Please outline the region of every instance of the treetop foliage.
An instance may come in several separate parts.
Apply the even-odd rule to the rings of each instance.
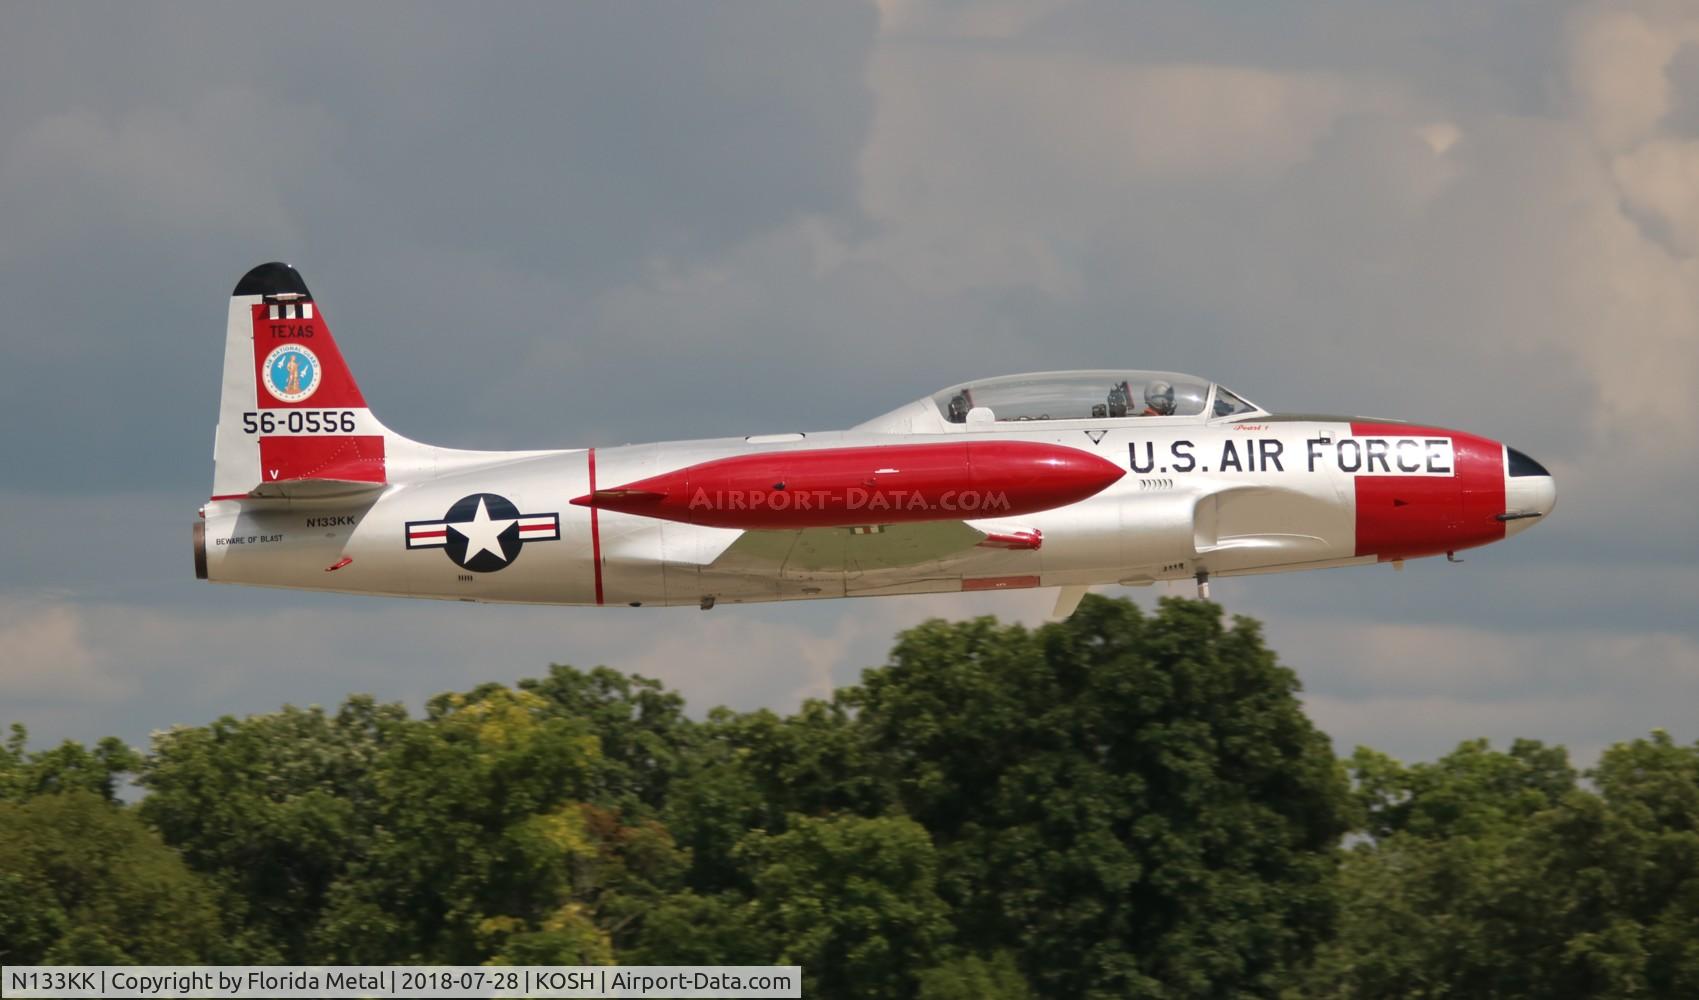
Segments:
[[[1090,597],[1070,620],[1031,629],[986,618],[915,626],[860,683],[786,714],[715,709],[698,721],[659,682],[610,670],[553,666],[544,677],[433,697],[422,716],[355,694],[334,711],[296,708],[159,732],[145,755],[111,739],[31,753],[20,726],[0,750],[0,961],[31,962],[802,964],[809,997],[1520,997],[1699,996],[1699,752],[1660,733],[1609,749],[1584,784],[1561,749],[1522,739],[1503,752],[1472,740],[1438,761],[1406,765],[1364,747],[1342,762],[1301,710],[1297,677],[1266,648],[1257,624],[1204,602],[1166,600],[1151,614],[1126,601]],[[125,806],[116,792],[131,775],[146,794]]]

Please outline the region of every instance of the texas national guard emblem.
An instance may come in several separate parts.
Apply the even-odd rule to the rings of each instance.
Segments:
[[[293,345],[279,346],[267,355],[262,366],[262,383],[271,396],[283,402],[293,403],[303,401],[312,395],[320,383],[320,366],[317,358],[309,348]]]
[[[559,513],[523,515],[506,497],[491,493],[478,493],[464,497],[453,504],[443,519],[436,521],[410,521],[406,523],[406,549],[442,548],[454,564],[466,570],[483,573],[497,571],[513,563],[526,542],[551,541],[560,539]]]

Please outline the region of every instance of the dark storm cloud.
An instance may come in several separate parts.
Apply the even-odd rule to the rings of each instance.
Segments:
[[[0,262],[5,262],[6,346],[29,374],[5,388],[7,406],[41,417],[34,435],[7,437],[0,462],[36,469],[69,488],[176,484],[173,472],[203,458],[221,344],[223,296],[247,266],[280,255],[300,265],[349,342],[360,372],[381,356],[397,382],[475,401],[518,357],[515,338],[570,334],[572,305],[659,255],[693,262],[803,213],[855,220],[854,160],[872,109],[862,77],[875,23],[871,10],[843,5],[812,11],[792,5],[540,5],[490,12],[455,6],[257,8],[224,5],[15,7],[0,38]],[[458,374],[468,355],[493,354],[477,384]],[[538,308],[520,312],[500,306],[509,291]],[[67,406],[63,388],[76,384],[82,398]]]
[[[278,163],[251,180],[275,187],[282,201],[290,229],[382,227],[387,240],[488,251],[524,268],[591,278],[626,271],[649,254],[713,249],[780,223],[797,211],[844,212],[854,208],[853,159],[871,108],[861,77],[874,26],[871,10],[844,5],[810,13],[792,5],[504,5],[498,17],[453,5],[297,7],[286,19],[267,9],[215,5],[31,8],[24,16],[50,22],[0,41],[9,142],[55,115],[88,112],[117,124],[152,113],[196,118],[198,107],[221,94],[245,95],[247,122],[228,134],[195,134],[198,146],[250,147],[235,155]]]

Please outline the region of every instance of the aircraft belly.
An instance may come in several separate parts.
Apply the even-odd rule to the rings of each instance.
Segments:
[[[1118,579],[1126,560],[1127,533],[1123,497],[1114,491],[1066,509],[1047,512],[1029,520],[1032,530],[1038,531],[1043,542],[1035,553],[1009,553],[1029,558],[1015,560],[1006,570],[1013,572],[1029,566],[1028,572],[1040,573],[1043,583],[1051,585],[1108,582]],[[979,567],[982,573],[992,567]]]

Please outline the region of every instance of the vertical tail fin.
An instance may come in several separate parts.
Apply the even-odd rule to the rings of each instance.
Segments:
[[[292,266],[274,261],[251,269],[237,284],[229,304],[221,405],[215,441],[213,499],[334,492],[340,489],[367,489],[387,483],[386,444],[411,444],[389,433],[372,415],[305,282]]]

